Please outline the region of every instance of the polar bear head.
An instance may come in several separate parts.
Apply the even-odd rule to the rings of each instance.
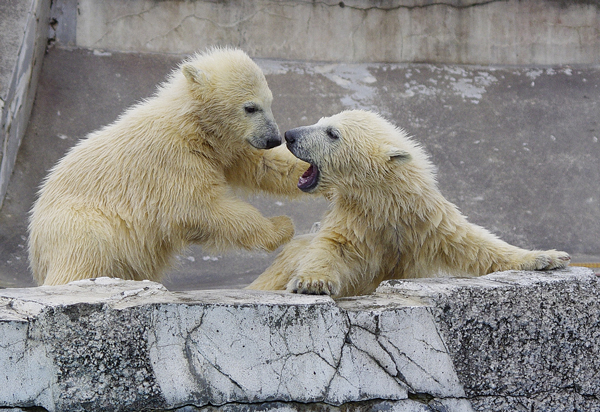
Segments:
[[[305,192],[327,192],[333,188],[340,189],[346,188],[354,191],[370,187],[380,186],[384,182],[389,182],[391,176],[398,176],[398,171],[415,161],[426,166],[428,161],[419,146],[410,140],[403,131],[373,112],[358,110],[342,112],[331,117],[322,118],[314,125],[292,129],[285,133],[286,146],[296,157],[309,163],[310,167],[299,180],[298,187]]]
[[[281,137],[271,109],[273,97],[262,71],[243,51],[229,48],[215,48],[202,54],[198,54],[181,64],[181,70],[187,81],[187,86],[193,98],[195,113],[202,129],[222,139],[224,143],[235,144],[235,139],[241,139],[258,149],[269,149],[281,144]]]

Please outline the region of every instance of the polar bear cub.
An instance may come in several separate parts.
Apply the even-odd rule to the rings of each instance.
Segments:
[[[483,228],[468,222],[455,205],[444,198],[438,189],[433,166],[425,152],[403,132],[375,113],[355,110],[346,111],[320,121],[312,126],[296,128],[285,133],[286,145],[294,155],[311,165],[299,180],[298,187],[305,192],[323,193],[332,203],[317,233],[297,237],[285,247],[272,265],[250,285],[249,289],[284,290],[299,293],[332,295],[338,297],[370,293],[385,279],[426,277],[440,273],[477,276],[504,270],[544,270],[566,267],[571,259],[567,253],[553,250],[543,251],[529,251],[508,244]]]
[[[256,208],[234,196],[232,188],[292,196],[300,194],[295,184],[307,165],[283,147],[272,149],[282,141],[271,110],[273,97],[261,69],[241,50],[216,48],[185,60],[159,88],[153,97],[127,110],[119,119],[79,142],[51,171],[42,186],[30,218],[29,249],[30,265],[38,284],[55,285],[81,279],[105,276],[136,280],[148,279],[158,281],[173,255],[193,242],[212,249],[244,248],[272,251],[293,238],[293,222],[286,216],[265,218]]]

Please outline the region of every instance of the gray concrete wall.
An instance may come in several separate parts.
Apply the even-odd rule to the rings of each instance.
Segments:
[[[509,65],[600,64],[600,7],[598,1],[552,0],[503,1],[475,0],[464,1],[396,0],[376,1],[354,0],[339,1],[277,0],[187,1],[135,0],[124,2],[120,0],[79,0],[76,29],[58,34],[58,41],[84,48],[142,52],[188,53],[217,44],[239,46],[255,57],[344,62],[412,62]],[[60,4],[74,4],[74,0],[59,0]]]
[[[205,410],[238,411],[342,410],[328,405],[346,405],[344,410],[365,411],[391,410],[400,412],[537,411],[600,411],[600,339],[600,279],[588,269],[574,268],[553,272],[504,272],[473,279],[433,279],[384,282],[374,295],[336,300],[328,297],[232,290],[169,292],[158,283],[125,281],[105,278],[76,282],[65,286],[0,290],[0,407],[42,407],[50,411],[132,411],[175,409],[187,411],[217,405]]]
[[[26,129],[32,106],[46,44],[50,6],[50,2],[46,0],[5,0],[0,3],[0,140],[0,209],[4,198],[20,144]]]

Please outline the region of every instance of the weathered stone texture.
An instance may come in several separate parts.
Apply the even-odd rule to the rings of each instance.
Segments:
[[[0,407],[42,407],[49,411],[139,411],[148,410],[207,411],[367,411],[428,412],[598,410],[600,389],[596,371],[600,368],[598,288],[600,280],[589,269],[572,268],[553,272],[505,272],[472,279],[427,279],[384,282],[374,295],[336,300],[327,297],[236,290],[169,292],[160,284],[103,278],[76,282],[64,286],[0,290]]]
[[[101,304],[77,304],[72,306],[52,307],[44,316],[45,324],[39,324],[35,326],[42,329],[39,338],[50,348],[56,371],[56,386],[55,405],[56,410],[68,410],[103,411],[110,410],[115,405],[127,405],[129,410],[141,410],[164,405],[160,389],[155,379],[147,348],[147,335],[152,325],[150,321],[151,311],[146,307],[132,308],[128,310],[116,310]],[[78,403],[81,408],[73,408]]]
[[[555,392],[538,394],[533,397],[505,397],[501,396],[485,397],[470,399],[474,409],[478,411],[487,411],[526,412],[596,412],[600,411],[600,400],[594,396],[585,396],[576,392],[576,389],[569,388]]]
[[[408,294],[427,295],[436,308],[436,321],[451,354],[454,366],[468,398],[475,398],[474,405],[478,410],[562,410],[591,410],[599,405],[600,379],[597,372],[600,368],[600,359],[597,355],[600,351],[600,304],[598,300],[600,280],[597,276],[579,276],[578,271],[572,270],[546,273],[534,272],[505,272],[476,279],[430,279],[417,281],[393,281],[380,289],[394,288]],[[578,409],[575,405],[587,405],[582,409]],[[498,403],[506,406],[490,406]]]
[[[398,401],[382,401],[382,400],[359,402],[337,406],[320,403],[305,404],[294,402],[289,403],[279,402],[270,402],[252,405],[246,404],[231,404],[220,406],[208,406],[199,408],[192,406],[188,406],[174,410],[174,412],[448,412],[452,411],[459,412],[471,412],[472,410],[467,400],[456,400],[452,399],[436,400],[431,401],[406,399]]]

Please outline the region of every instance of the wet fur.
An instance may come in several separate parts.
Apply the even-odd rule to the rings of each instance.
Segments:
[[[291,220],[284,216],[265,218],[257,209],[233,195],[232,189],[239,188],[251,192],[261,191],[286,196],[300,195],[295,183],[308,165],[294,157],[283,147],[270,150],[261,150],[281,138],[271,111],[272,95],[261,70],[244,52],[231,49],[214,49],[183,62],[159,89],[155,96],[127,110],[117,121],[82,140],[52,169],[41,188],[39,198],[32,209],[29,230],[29,255],[32,272],[38,284],[55,285],[81,279],[105,276],[136,280],[160,280],[173,255],[193,242],[210,249],[246,248],[272,251],[292,238],[294,230]],[[250,102],[261,110],[248,114],[244,108]]]
[[[284,290],[297,293],[328,294],[338,297],[371,293],[382,280],[434,276],[438,274],[478,276],[501,270],[545,270],[565,267],[571,259],[567,253],[553,250],[531,251],[512,246],[481,227],[468,222],[455,205],[446,200],[438,189],[432,164],[422,148],[406,136],[404,132],[374,113],[361,111],[346,111],[301,130],[293,145],[288,145],[295,155],[317,164],[322,173],[317,191],[326,195],[331,201],[330,208],[321,222],[321,229],[315,234],[299,236],[286,246],[272,265],[250,285],[249,289]],[[330,139],[325,131],[332,126],[342,134],[339,139]]]

